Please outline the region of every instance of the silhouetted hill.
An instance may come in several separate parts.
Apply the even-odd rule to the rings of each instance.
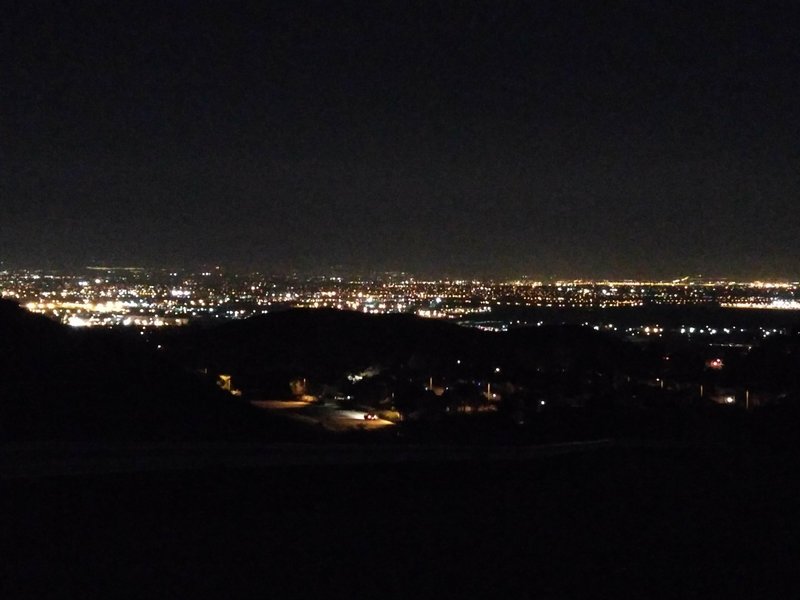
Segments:
[[[164,345],[180,359],[214,371],[252,374],[265,370],[284,370],[300,373],[309,372],[329,374],[371,365],[406,361],[416,353],[428,357],[450,352],[457,345],[474,346],[477,340],[474,332],[439,321],[427,321],[407,315],[366,315],[354,312],[322,309],[312,310],[295,309],[227,323],[210,329],[178,330],[169,333]]]
[[[521,368],[532,365],[554,367],[588,369],[588,370],[621,368],[624,363],[631,360],[634,349],[619,339],[586,327],[571,325],[530,327],[513,329],[501,336],[501,343],[513,353],[514,359]]]
[[[110,439],[148,440],[217,439],[291,434],[294,424],[271,425],[261,411],[217,389],[213,384],[155,355],[150,348],[124,334],[104,331],[71,329],[24,310],[11,301],[0,301],[0,440],[57,439],[89,440]]]
[[[427,319],[405,314],[369,315],[357,312],[328,309],[295,309],[227,323],[213,328],[188,328],[164,333],[160,340],[174,360],[191,367],[217,373],[231,373],[244,385],[259,385],[270,379],[282,381],[283,390],[289,392],[286,383],[290,377],[308,376],[320,381],[333,381],[349,373],[373,366],[407,370],[453,378],[474,376],[492,371],[496,365],[503,364],[516,371],[535,370],[543,361],[550,367],[557,361],[567,367],[592,369],[608,365],[617,356],[621,357],[622,342],[597,332],[579,327],[540,327],[504,333],[485,332],[444,321]]]

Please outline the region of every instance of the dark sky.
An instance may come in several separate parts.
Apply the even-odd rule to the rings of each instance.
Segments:
[[[160,0],[156,2],[21,2],[5,10],[0,23],[0,260],[13,267],[98,264],[188,266],[209,263],[271,271],[299,268],[323,271],[336,263],[354,269],[398,269],[433,275],[675,276],[692,273],[738,276],[800,276],[800,35],[794,25],[800,18],[796,2],[488,2],[183,2]]]

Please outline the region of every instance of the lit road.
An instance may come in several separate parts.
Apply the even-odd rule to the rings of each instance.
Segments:
[[[375,419],[369,420],[365,419],[366,412],[362,410],[348,410],[317,404],[299,401],[268,400],[251,402],[254,406],[281,415],[311,424],[318,424],[332,431],[365,430],[378,429],[394,425],[392,422],[382,419]]]

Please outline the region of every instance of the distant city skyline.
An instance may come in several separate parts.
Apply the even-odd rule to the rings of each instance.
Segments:
[[[623,281],[668,282],[689,278],[693,280],[755,282],[760,281],[793,282],[800,281],[800,273],[786,274],[768,269],[741,271],[737,273],[725,272],[646,272],[597,273],[555,272],[544,269],[539,270],[517,271],[510,268],[501,268],[496,271],[473,269],[460,269],[438,270],[431,268],[416,269],[400,268],[383,268],[367,265],[289,265],[283,268],[275,265],[213,262],[199,263],[173,263],[169,264],[120,262],[92,262],[84,264],[68,264],[63,261],[50,261],[43,263],[28,261],[17,262],[0,260],[0,270],[23,270],[62,273],[78,273],[85,270],[109,270],[174,271],[184,273],[197,273],[219,269],[227,273],[244,275],[258,273],[266,276],[283,277],[295,275],[303,277],[378,277],[393,274],[404,274],[411,277],[438,280],[468,279],[505,281],[524,279],[553,282],[558,281]]]
[[[0,271],[0,298],[10,299],[29,309],[73,326],[130,327],[160,327],[187,324],[193,320],[214,321],[246,318],[291,308],[338,309],[374,314],[411,313],[420,317],[465,320],[478,317],[474,325],[494,329],[520,325],[520,314],[499,318],[494,311],[573,310],[599,311],[661,307],[684,309],[688,307],[721,308],[738,312],[754,309],[796,315],[800,307],[800,282],[777,282],[713,281],[684,278],[672,281],[540,281],[529,279],[501,280],[452,279],[438,280],[397,273],[385,273],[370,277],[313,277],[231,273],[219,268],[197,272],[104,268],[71,272]],[[635,324],[648,335],[661,332],[657,321]],[[542,315],[527,314],[525,321],[542,325]],[[693,335],[699,328],[681,325],[682,335]]]

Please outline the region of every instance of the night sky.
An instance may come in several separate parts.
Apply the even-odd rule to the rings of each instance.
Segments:
[[[349,270],[407,270],[423,275],[673,277],[689,274],[755,277],[800,277],[800,40],[798,3],[740,2],[419,2],[160,2],[20,2],[4,9],[0,24],[0,258],[6,266],[51,267],[97,264],[192,267],[206,263],[275,273],[295,269],[323,272],[335,264]]]

